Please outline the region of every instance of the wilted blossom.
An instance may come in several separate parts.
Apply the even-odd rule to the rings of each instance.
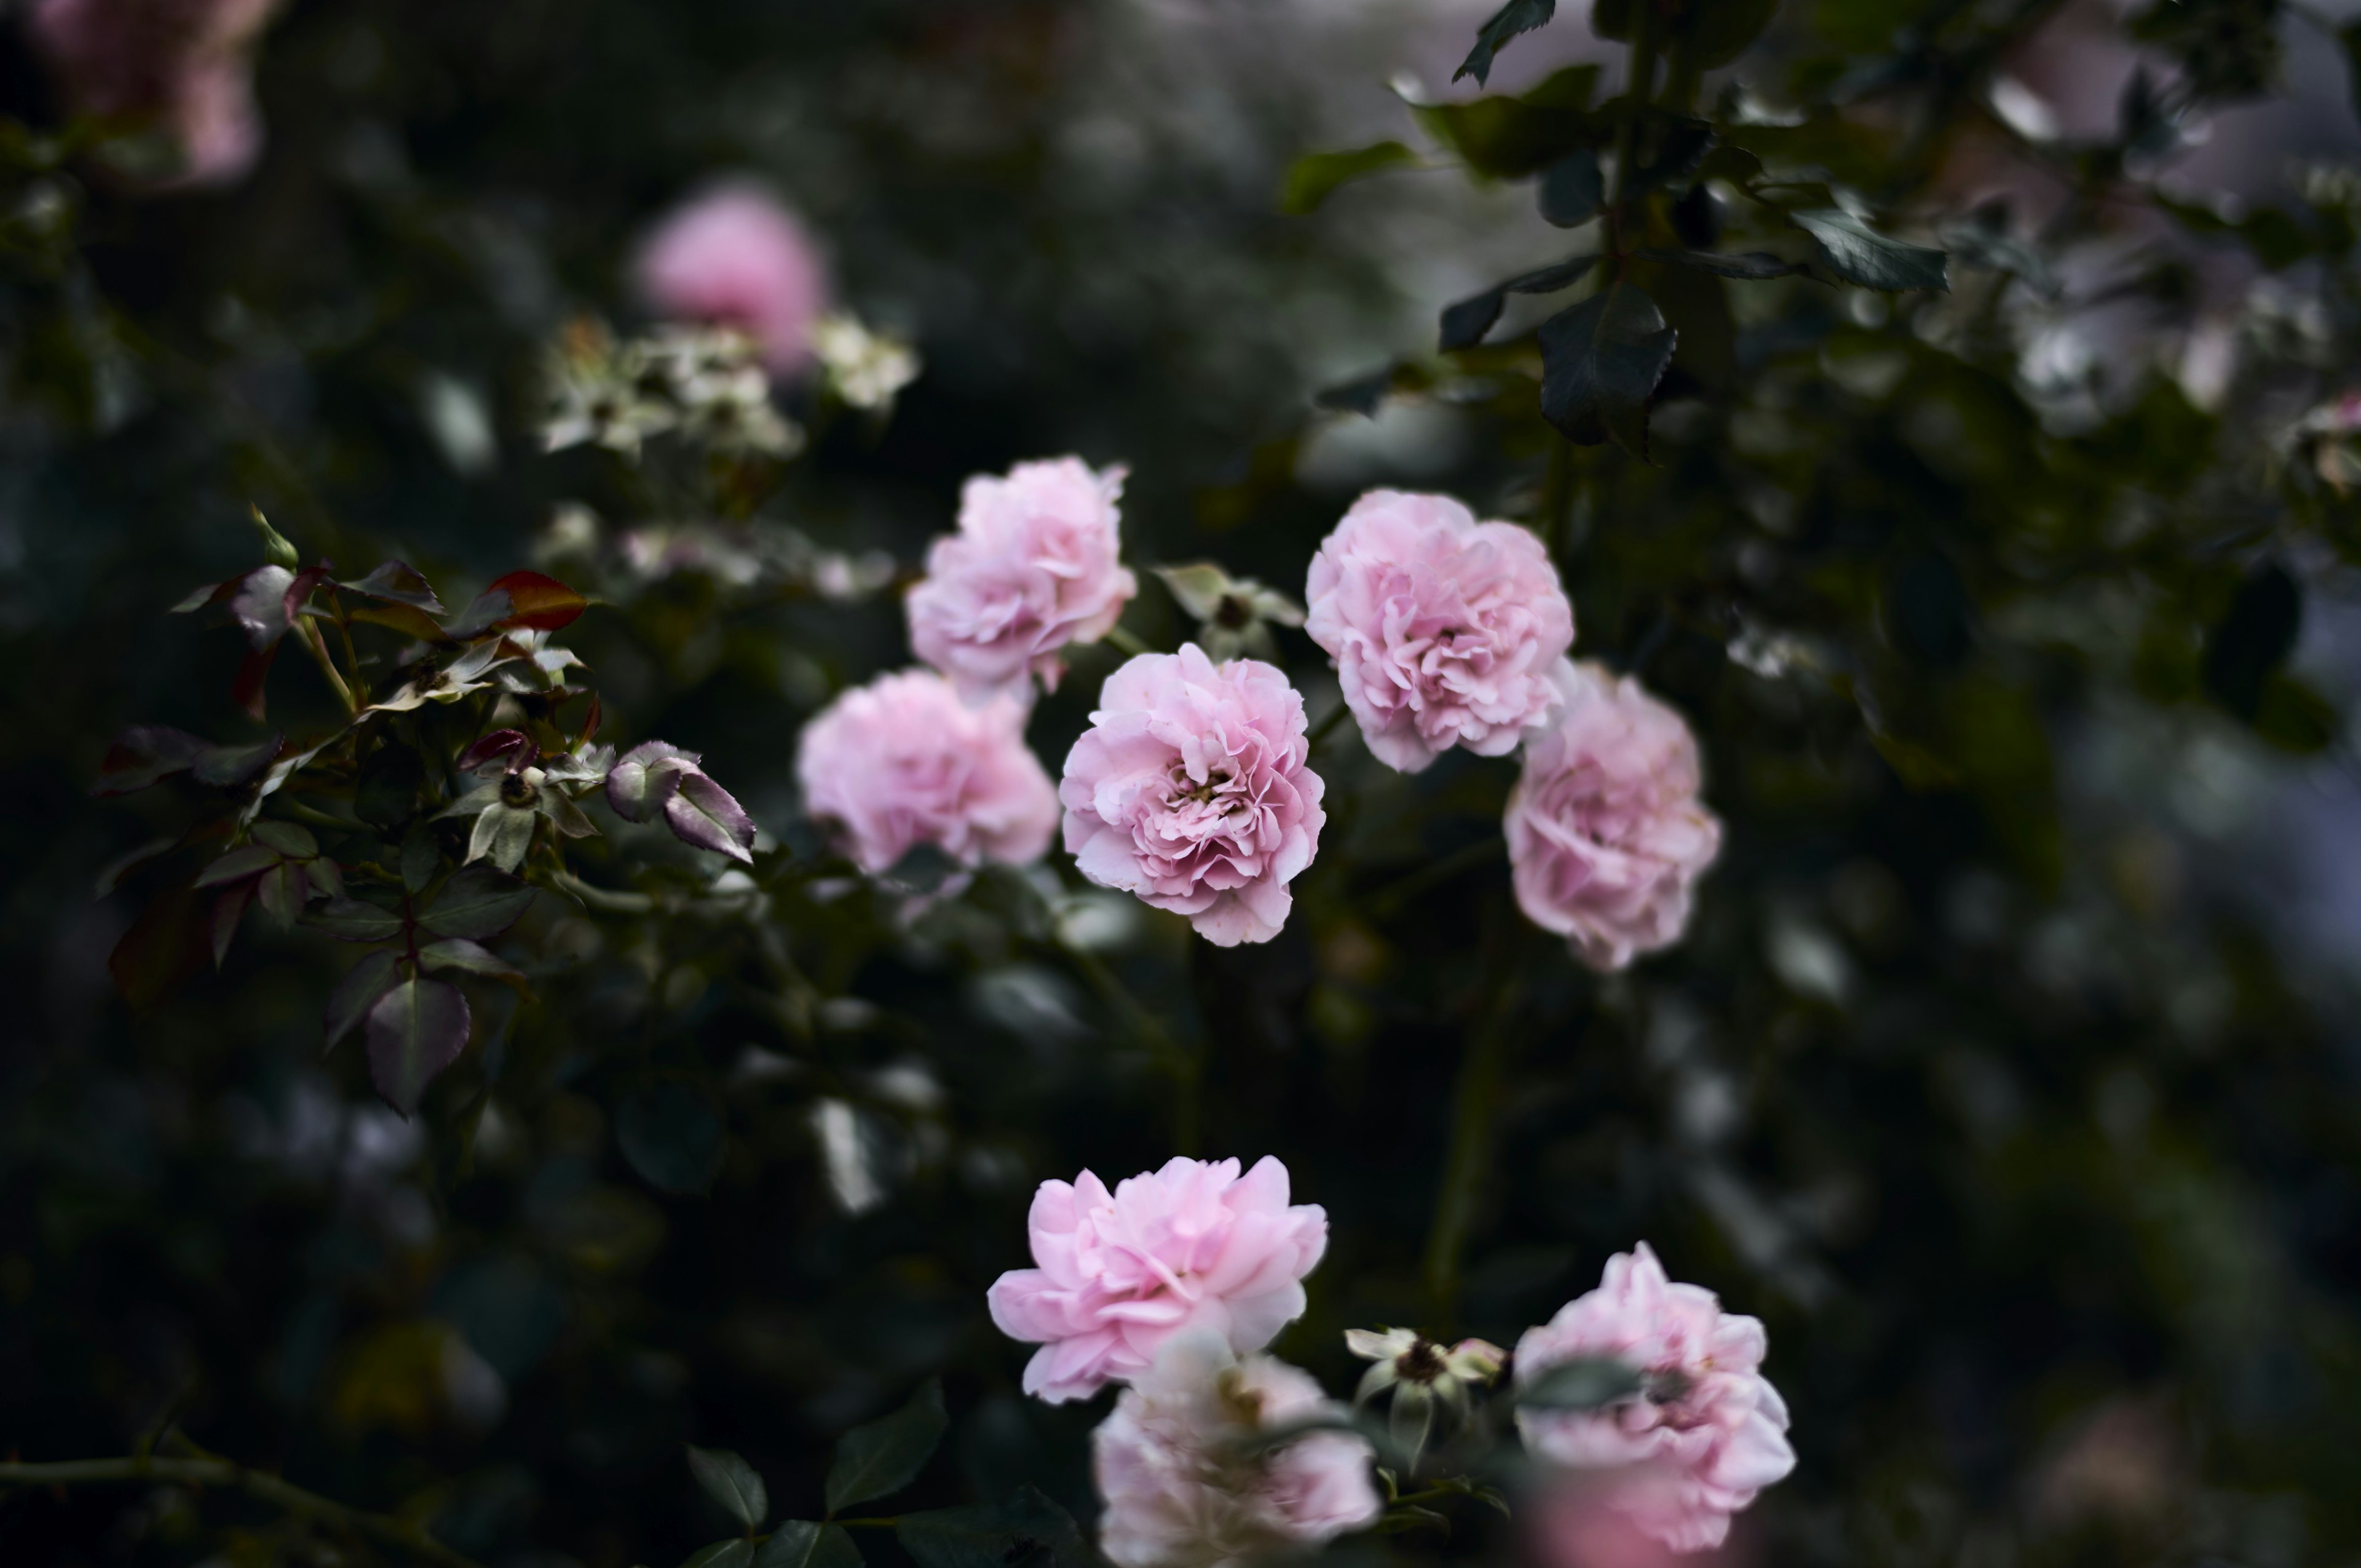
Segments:
[[[1351,1354],[1372,1362],[1356,1391],[1356,1405],[1365,1404],[1382,1392],[1392,1391],[1389,1425],[1396,1443],[1414,1455],[1423,1446],[1438,1409],[1454,1428],[1465,1423],[1470,1413],[1469,1389],[1495,1382],[1508,1359],[1499,1347],[1479,1339],[1467,1339],[1446,1348],[1407,1328],[1378,1331],[1347,1330],[1345,1337]]]
[[[1188,916],[1198,933],[1220,947],[1268,940],[1279,932],[1292,906],[1289,883],[1312,862],[1323,822],[1322,779],[1311,771],[1303,702],[1279,669],[1258,661],[1238,660],[1215,666],[1195,644],[1184,644],[1177,654],[1139,654],[1107,678],[1091,724],[1067,757],[1059,795],[1065,807],[1064,845],[1090,881],[1132,894],[1152,905]]]
[[[766,192],[750,184],[726,184],[690,200],[663,219],[646,240],[636,260],[638,290],[654,313],[669,321],[730,326],[748,334],[760,346],[764,362],[774,373],[797,369],[810,355],[812,330],[827,306],[826,271],[816,247],[796,218]]]
[[[1047,852],[1058,820],[1055,786],[1023,739],[1027,709],[1005,695],[981,707],[968,707],[942,676],[922,668],[892,674],[843,694],[806,725],[796,765],[808,814],[835,828],[844,851],[871,874],[883,873],[918,845],[931,845],[968,868],[989,860],[1013,864],[1033,861]]]
[[[1521,1405],[1516,1418],[1528,1450],[1560,1465],[1597,1472],[1598,1497],[1657,1541],[1684,1553],[1720,1545],[1732,1516],[1795,1467],[1784,1400],[1759,1371],[1768,1343],[1757,1318],[1722,1312],[1716,1296],[1701,1288],[1671,1282],[1649,1246],[1609,1259],[1600,1287],[1562,1308],[1547,1324],[1526,1331],[1515,1351],[1517,1383],[1528,1390],[1552,1367],[1576,1358],[1612,1357],[1640,1369],[1644,1391],[1598,1410],[1557,1410]]]
[[[1275,660],[1279,653],[1270,626],[1301,627],[1304,621],[1304,610],[1288,598],[1250,578],[1233,578],[1218,565],[1208,562],[1154,568],[1183,609],[1199,622],[1196,639],[1210,657],[1217,661],[1242,656]]]
[[[234,181],[250,170],[262,147],[263,132],[251,85],[252,52],[279,0],[36,0],[28,15],[32,39],[59,80],[62,94],[76,114],[151,123],[172,136],[183,162],[171,184],[205,185]]]
[[[1546,550],[1532,533],[1510,522],[1478,522],[1463,504],[1446,496],[1379,490],[1361,496],[1323,543],[1308,570],[1306,630],[1335,660],[1345,700],[1374,755],[1400,772],[1419,772],[1455,744],[1488,757],[1508,753],[1527,731],[1550,720],[1560,702],[1549,674],[1575,640],[1573,613]]]
[[[1036,674],[1052,690],[1064,668],[1057,652],[1069,644],[1093,642],[1112,630],[1137,587],[1134,576],[1120,565],[1119,501],[1126,472],[1120,466],[1094,471],[1076,457],[1017,464],[1005,477],[976,475],[965,483],[956,532],[937,538],[928,554],[927,576],[910,591],[906,604],[912,648],[919,659],[948,675],[972,701],[1001,690],[1024,694]]]
[[[1701,769],[1696,740],[1681,717],[1628,677],[1620,677],[1595,663],[1564,661],[1557,676],[1566,702],[1561,719],[1527,746],[1521,777],[1510,796],[1504,825],[1518,902],[1529,919],[1567,938],[1576,956],[1598,970],[1614,970],[1677,940],[1687,922],[1695,883],[1716,858],[1721,825],[1700,802]]]
[[[1037,1191],[1027,1223],[1035,1267],[1005,1272],[990,1289],[987,1300],[994,1324],[1012,1338],[1042,1345],[1025,1368],[1024,1389],[1053,1403],[1088,1397],[1109,1381],[1132,1379],[1147,1369],[1165,1343],[1190,1330],[1204,1331],[1238,1354],[1260,1349],[1305,1308],[1302,1279],[1320,1260],[1328,1238],[1325,1211],[1318,1205],[1290,1205],[1288,1170],[1268,1156],[1242,1176],[1237,1159],[1209,1162],[1176,1157],[1159,1170],[1121,1180],[1112,1192],[1087,1169],[1072,1183],[1047,1179]]]
[[[1341,1431],[1314,1431],[1271,1448],[1257,1443],[1263,1433],[1345,1413],[1305,1372],[1265,1355],[1237,1358],[1217,1335],[1191,1332],[1170,1339],[1093,1436],[1093,1474],[1106,1506],[1100,1524],[1101,1551],[1118,1568],[1216,1568],[1303,1553],[1339,1535],[1374,1523],[1383,1508],[1370,1479],[1371,1450],[1365,1439]]]
[[[738,802],[702,771],[698,757],[660,741],[647,741],[624,753],[606,777],[609,804],[621,817],[634,822],[647,821],[660,813],[675,836],[694,847],[714,850],[750,864],[756,827]]]

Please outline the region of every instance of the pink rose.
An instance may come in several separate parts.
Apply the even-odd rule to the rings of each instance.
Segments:
[[[1070,643],[1093,643],[1112,630],[1137,588],[1137,579],[1120,563],[1118,501],[1126,470],[1118,466],[1094,472],[1076,457],[1016,464],[1005,477],[973,476],[963,488],[957,533],[938,537],[928,551],[926,578],[910,591],[906,603],[911,641],[917,657],[949,675],[972,698],[1000,690],[1028,694],[1031,675],[1053,691],[1063,668],[1056,652]]]
[[[1147,1368],[1163,1343],[1187,1330],[1206,1330],[1237,1353],[1259,1350],[1306,1306],[1301,1281],[1324,1252],[1328,1222],[1319,1205],[1290,1205],[1288,1171],[1268,1156],[1242,1177],[1235,1158],[1213,1163],[1176,1157],[1159,1170],[1122,1180],[1112,1193],[1088,1170],[1072,1184],[1052,1179],[1040,1184],[1028,1218],[1034,1268],[1005,1272],[992,1287],[987,1299],[994,1324],[1014,1339],[1041,1344],[1024,1373],[1024,1389],[1053,1403],[1087,1397],[1109,1381],[1132,1378]]]
[[[1444,496],[1379,490],[1362,495],[1323,543],[1308,570],[1306,631],[1336,663],[1345,699],[1373,754],[1399,771],[1417,773],[1455,744],[1486,756],[1506,755],[1527,730],[1549,721],[1560,703],[1549,674],[1575,640],[1573,614],[1547,551],[1530,531],[1507,522],[1478,522],[1462,503]]]
[[[733,183],[716,187],[669,213],[645,240],[635,261],[638,289],[651,309],[663,319],[736,327],[756,341],[765,364],[775,375],[794,371],[808,357],[813,327],[827,307],[826,270],[813,242],[796,218],[760,187]]]
[[[247,173],[261,150],[262,128],[251,89],[251,55],[276,6],[278,0],[37,0],[29,17],[32,39],[58,78],[62,96],[75,114],[153,122],[179,143],[183,167],[166,184],[194,186],[228,183]]]
[[[1528,918],[1568,938],[1576,955],[1598,970],[1615,970],[1677,940],[1688,919],[1694,884],[1717,857],[1721,825],[1697,800],[1702,776],[1696,740],[1678,713],[1649,696],[1637,682],[1589,663],[1561,662],[1556,674],[1566,706],[1555,726],[1528,743],[1521,777],[1510,796],[1504,824],[1517,898]]]
[[[1215,667],[1194,644],[1184,644],[1177,654],[1139,654],[1108,677],[1091,724],[1067,757],[1059,795],[1065,807],[1064,845],[1090,881],[1132,894],[1152,905],[1189,916],[1198,933],[1220,947],[1268,940],[1279,933],[1292,905],[1288,883],[1312,863],[1323,821],[1323,782],[1306,766],[1309,750],[1302,701],[1279,669],[1257,661],[1238,659]]]
[[[1534,1453],[1560,1464],[1599,1472],[1604,1498],[1648,1536],[1680,1552],[1701,1551],[1722,1543],[1732,1515],[1794,1468],[1795,1456],[1784,1435],[1789,1415],[1778,1391],[1758,1372],[1768,1344],[1762,1323],[1752,1317],[1722,1312],[1712,1292],[1670,1281],[1651,1250],[1643,1244],[1608,1261],[1601,1287],[1562,1308],[1548,1324],[1526,1331],[1514,1352],[1518,1385],[1530,1389],[1552,1365],[1577,1357],[1616,1357],[1638,1367],[1650,1385],[1644,1393],[1598,1411],[1554,1411],[1523,1406],[1516,1416],[1525,1444]]]
[[[1049,848],[1058,814],[1057,795],[1048,773],[1023,740],[1027,709],[1006,696],[977,708],[964,704],[950,685],[933,671],[907,669],[844,693],[807,723],[802,736],[796,770],[809,815],[835,826],[846,853],[873,875],[889,869],[915,846],[928,843],[971,869],[985,860],[1019,864],[1038,859]]]
[[[1279,1446],[1257,1450],[1252,1441],[1258,1433],[1321,1418],[1342,1419],[1347,1414],[1302,1371],[1264,1355],[1237,1360],[1217,1336],[1189,1333],[1171,1340],[1092,1437],[1094,1476],[1106,1505],[1100,1525],[1101,1551],[1118,1568],[1221,1568],[1291,1555],[1376,1521],[1383,1508],[1369,1477],[1373,1451],[1364,1439],[1337,1431],[1313,1431]]]

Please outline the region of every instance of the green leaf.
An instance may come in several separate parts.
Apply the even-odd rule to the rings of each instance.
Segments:
[[[404,887],[413,896],[424,891],[441,862],[441,846],[432,827],[423,820],[412,821],[401,844],[398,859],[398,869]]]
[[[1709,71],[1731,62],[1763,32],[1776,13],[1779,0],[1704,0],[1685,17],[1681,40],[1689,67]]]
[[[306,916],[304,923],[335,938],[346,941],[373,942],[389,940],[401,934],[405,923],[400,915],[352,898],[331,899],[326,905]]]
[[[458,972],[498,980],[515,985],[521,992],[525,990],[522,973],[474,941],[463,938],[446,938],[423,948],[418,955],[423,968],[431,972]]]
[[[1638,1395],[1644,1386],[1639,1370],[1612,1357],[1579,1357],[1553,1365],[1517,1393],[1516,1403],[1524,1408],[1568,1411],[1595,1410]]]
[[[291,859],[304,860],[318,856],[319,849],[316,839],[307,829],[297,824],[275,819],[266,819],[256,821],[251,831],[255,839],[272,848]]]
[[[767,1487],[760,1475],[746,1460],[733,1451],[703,1449],[690,1444],[686,1449],[687,1463],[699,1486],[715,1503],[751,1531],[759,1529],[768,1515]]]
[[[682,1563],[681,1568],[749,1568],[754,1558],[754,1547],[752,1541],[742,1539],[734,1539],[715,1542],[697,1551]]]
[[[413,978],[398,982],[379,1000],[367,1015],[367,1042],[372,1079],[380,1095],[405,1118],[414,1113],[428,1084],[455,1060],[467,1045],[471,1025],[470,1014],[462,992],[445,981]]]
[[[1498,320],[1509,293],[1548,293],[1570,287],[1590,272],[1600,258],[1587,254],[1511,279],[1483,292],[1446,307],[1440,319],[1439,349],[1443,352],[1454,352],[1477,345]]]
[[[362,820],[379,828],[391,828],[410,819],[416,811],[417,798],[424,780],[423,766],[416,752],[406,745],[390,741],[380,745],[362,762],[356,782],[353,812]]]
[[[425,577],[400,560],[387,560],[360,579],[339,583],[337,587],[385,601],[411,606],[432,615],[445,614],[445,608]]]
[[[2257,717],[2266,684],[2293,651],[2301,625],[2302,596],[2298,583],[2283,565],[2269,562],[2250,574],[2240,585],[2224,618],[2211,630],[2203,653],[2202,678],[2207,694],[2229,712],[2251,723]]]
[[[1421,165],[1420,154],[1403,143],[1390,139],[1356,149],[1307,154],[1298,159],[1290,166],[1279,199],[1280,212],[1291,215],[1305,215],[1317,209],[1333,192],[1344,184],[1391,170]]]
[[[851,1430],[839,1442],[826,1485],[826,1503],[831,1515],[851,1505],[885,1497],[907,1486],[928,1461],[950,1425],[939,1379],[928,1378],[906,1404],[890,1415]]]
[[[206,866],[195,878],[193,885],[199,889],[255,875],[280,862],[280,852],[264,843],[245,846],[229,851]]]
[[[1811,236],[1825,264],[1841,279],[1864,287],[1889,291],[1915,290],[1948,292],[1947,257],[1942,251],[1908,244],[1880,235],[1853,215],[1839,209],[1830,208],[1794,213],[1791,220]]]
[[[377,1002],[399,979],[398,955],[390,949],[378,949],[368,954],[345,973],[332,992],[324,1016],[325,1046],[331,1048],[361,1022]]]
[[[1496,52],[1513,38],[1545,26],[1554,16],[1555,0],[1511,0],[1479,27],[1474,48],[1451,78],[1454,82],[1472,74],[1480,84],[1486,84]]]
[[[759,1548],[752,1568],[861,1568],[863,1561],[851,1534],[840,1526],[790,1519],[781,1524]]]
[[[1642,259],[1708,272],[1720,277],[1744,280],[1762,280],[1807,272],[1807,268],[1802,263],[1791,262],[1768,252],[1723,253],[1688,250],[1645,248],[1638,253]]]
[[[1428,133],[1452,148],[1476,174],[1488,179],[1513,179],[1538,173],[1577,149],[1605,147],[1615,132],[1610,117],[1589,110],[1583,99],[1597,70],[1592,66],[1579,79],[1560,83],[1564,71],[1524,98],[1493,94],[1464,103],[1411,105],[1414,117]]]
[[[660,1190],[679,1194],[701,1194],[708,1190],[722,1163],[725,1141],[724,1126],[711,1100],[698,1086],[680,1079],[662,1078],[647,1081],[624,1098],[617,1109],[616,1131],[621,1149],[635,1170]]]
[[[2341,714],[2336,705],[2299,679],[2280,671],[2265,683],[2252,723],[2257,736],[2275,748],[2298,755],[2316,755],[2334,745],[2341,733]]]
[[[1597,216],[1606,200],[1603,179],[1597,153],[1586,148],[1567,156],[1543,172],[1538,185],[1538,208],[1544,220],[1558,227],[1576,227]]]
[[[440,937],[462,938],[480,941],[499,935],[521,918],[535,894],[532,885],[489,866],[467,866],[452,877],[420,921],[423,927]]]
[[[1635,456],[1646,461],[1648,404],[1674,353],[1677,337],[1653,300],[1635,285],[1619,281],[1545,323],[1540,332],[1543,370],[1541,401],[1543,414],[1568,439],[1581,444],[1597,444],[1610,438]]]
[[[1087,1568],[1094,1560],[1070,1514],[1029,1485],[1009,1497],[991,1504],[906,1514],[895,1525],[898,1541],[921,1568]]]

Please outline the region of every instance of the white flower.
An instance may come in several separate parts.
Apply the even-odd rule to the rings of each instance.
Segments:
[[[907,343],[873,332],[849,314],[839,313],[823,317],[813,328],[811,344],[832,393],[849,406],[873,411],[888,409],[901,389],[916,379],[921,369],[919,358]]]

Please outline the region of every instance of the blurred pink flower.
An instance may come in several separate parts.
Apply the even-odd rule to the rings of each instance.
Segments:
[[[1237,1360],[1217,1336],[1191,1332],[1169,1341],[1093,1437],[1093,1473],[1106,1507],[1100,1524],[1102,1552],[1118,1568],[1217,1568],[1299,1552],[1375,1521],[1383,1508],[1370,1478],[1372,1450],[1361,1437],[1333,1431],[1313,1431],[1276,1448],[1255,1451],[1248,1439],[1290,1423],[1346,1414],[1305,1372],[1265,1355]]]
[[[1083,875],[1101,885],[1131,893],[1153,906],[1187,916],[1199,934],[1221,947],[1268,940],[1279,933],[1292,906],[1289,883],[1312,862],[1323,824],[1323,783],[1309,767],[1303,702],[1279,669],[1255,660],[1235,660],[1215,667],[1193,642],[1174,654],[1142,654],[1107,678],[1091,724],[1067,757],[1059,795],[1065,807],[1064,841]]]
[[[1047,852],[1058,817],[1058,800],[1051,779],[1023,740],[1027,709],[1005,696],[974,708],[963,703],[949,683],[930,670],[916,669],[885,675],[843,694],[809,721],[803,733],[796,769],[809,815],[835,827],[847,854],[871,874],[885,872],[917,845],[928,844],[971,868],[988,859],[1007,863],[1028,863]]]
[[[957,532],[939,537],[929,549],[926,577],[911,590],[906,606],[916,656],[949,675],[972,700],[998,690],[1028,696],[1032,675],[1053,691],[1064,667],[1056,652],[1068,644],[1096,641],[1112,629],[1137,589],[1136,577],[1121,565],[1118,506],[1126,472],[1120,466],[1094,471],[1076,457],[1017,464],[1006,477],[973,476],[964,485]]]
[[[1595,663],[1561,661],[1555,678],[1566,704],[1556,725],[1528,741],[1522,773],[1509,800],[1504,824],[1517,898],[1529,919],[1568,938],[1576,955],[1597,970],[1614,970],[1678,939],[1688,919],[1694,885],[1718,854],[1721,825],[1700,803],[1701,770],[1696,740],[1683,718],[1630,678],[1616,676]]]
[[[29,19],[32,39],[58,79],[63,98],[75,114],[155,123],[179,144],[184,165],[167,185],[198,186],[228,183],[248,172],[260,151],[264,134],[251,88],[251,55],[278,0],[36,0]]]
[[[1399,771],[1417,773],[1455,744],[1488,757],[1510,752],[1527,730],[1548,721],[1560,703],[1549,673],[1575,641],[1573,613],[1546,551],[1535,535],[1513,523],[1477,521],[1463,504],[1446,496],[1378,490],[1362,495],[1323,543],[1308,570],[1306,630],[1336,661],[1345,697],[1373,754]]]
[[[735,327],[753,339],[771,372],[785,375],[808,358],[813,327],[827,308],[829,292],[824,264],[812,239],[793,214],[756,185],[734,183],[718,186],[671,211],[644,240],[636,261],[637,288],[651,309],[664,320]]]
[[[1732,1563],[1749,1560],[1737,1543],[1729,1543],[1705,1559],[1676,1550],[1643,1527],[1654,1498],[1666,1497],[1679,1484],[1677,1474],[1666,1466],[1639,1466],[1616,1471],[1584,1474],[1562,1473],[1539,1488],[1520,1510],[1543,1568],[1698,1568],[1702,1563]]]
[[[1543,1459],[1594,1472],[1598,1497],[1651,1538],[1681,1553],[1719,1546],[1727,1536],[1730,1517],[1793,1469],[1795,1459],[1784,1435],[1789,1415],[1778,1391],[1758,1372],[1768,1344],[1762,1323],[1752,1317],[1722,1312],[1712,1292],[1670,1281],[1647,1245],[1609,1259],[1600,1287],[1565,1306],[1545,1325],[1526,1331],[1514,1352],[1519,1387],[1531,1388],[1550,1367],[1576,1357],[1614,1357],[1637,1366],[1648,1384],[1643,1393],[1598,1411],[1555,1411],[1523,1406],[1516,1418],[1527,1447]]]
[[[1160,1169],[1122,1180],[1112,1193],[1088,1170],[1072,1184],[1052,1179],[1040,1184],[1029,1214],[1030,1249],[1038,1267],[1005,1272],[988,1292],[994,1323],[1012,1338],[1041,1344],[1024,1373],[1024,1389],[1053,1403],[1087,1397],[1109,1381],[1133,1378],[1147,1368],[1166,1342],[1188,1330],[1207,1331],[1239,1354],[1260,1349],[1306,1305],[1301,1282],[1324,1252],[1327,1232],[1325,1211],[1315,1205],[1290,1205],[1289,1172],[1278,1159],[1266,1157],[1242,1177],[1235,1158],[1211,1163],[1176,1157]]]

